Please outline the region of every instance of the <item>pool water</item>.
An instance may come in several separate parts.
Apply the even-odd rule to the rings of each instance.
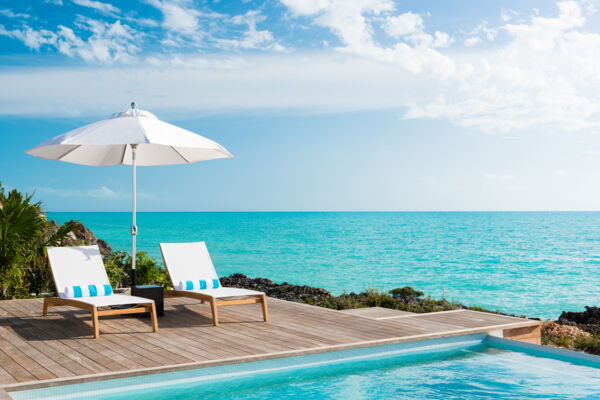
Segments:
[[[586,360],[571,358],[564,351],[559,355],[547,353],[538,345],[533,351],[505,344],[496,345],[484,335],[470,335],[460,337],[364,348],[312,355],[119,379],[10,393],[14,399],[264,399],[446,399],[600,399],[600,358],[590,357]]]

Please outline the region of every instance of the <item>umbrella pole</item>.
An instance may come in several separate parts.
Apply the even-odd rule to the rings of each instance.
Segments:
[[[131,228],[132,242],[132,267],[131,286],[132,288],[136,286],[136,238],[137,234],[136,217],[136,154],[137,144],[131,145],[132,151],[132,224]]]

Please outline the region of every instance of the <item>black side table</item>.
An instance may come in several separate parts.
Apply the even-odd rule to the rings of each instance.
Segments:
[[[134,296],[141,297],[154,300],[157,314],[157,316],[164,316],[164,302],[163,287],[158,285],[141,285],[139,286],[133,286],[131,289],[131,295]],[[139,314],[143,316],[149,317],[149,313]]]

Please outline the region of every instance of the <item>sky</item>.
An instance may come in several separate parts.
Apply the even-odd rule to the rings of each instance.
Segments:
[[[234,154],[235,158],[178,166],[138,168],[138,209],[142,211],[303,211],[324,210],[363,211],[600,210],[600,16],[597,0],[550,1],[512,0],[471,1],[315,0],[143,0],[135,1],[53,0],[26,1],[5,0],[0,3],[0,182],[6,187],[34,193],[48,211],[129,211],[131,174],[129,166],[90,167],[33,158],[23,152],[52,137],[126,109],[132,100],[164,120],[217,141]]]

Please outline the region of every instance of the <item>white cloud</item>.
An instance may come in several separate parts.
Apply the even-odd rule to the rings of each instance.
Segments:
[[[106,114],[115,111],[107,105],[119,104],[134,92],[152,108],[203,111],[273,108],[299,108],[316,112],[397,108],[404,118],[446,119],[460,126],[490,133],[532,129],[561,131],[600,129],[600,34],[590,22],[587,2],[560,1],[553,14],[520,16],[498,26],[491,26],[483,20],[472,32],[466,32],[465,46],[450,46],[453,38],[443,32],[427,31],[425,16],[399,14],[388,0],[327,0],[317,1],[283,0],[292,18],[306,18],[314,24],[328,29],[337,38],[319,54],[293,52],[265,57],[250,55],[218,55],[201,57],[181,54],[149,54],[138,60],[143,36],[127,25],[80,19],[74,28],[62,27],[54,32],[21,27],[9,30],[0,25],[0,35],[14,37],[36,50],[45,45],[55,46],[64,54],[106,64],[117,62],[131,63],[131,67],[15,69],[0,71],[0,84],[7,100],[0,100],[0,114],[41,113],[93,113],[99,104],[106,105]],[[196,10],[196,22],[188,25],[195,38],[203,37],[203,44],[210,43],[233,50],[257,48],[275,50],[277,41],[270,32],[258,29],[264,16],[256,12],[229,18]],[[204,31],[200,22],[211,18],[220,25],[233,24],[240,32],[238,38],[216,39]],[[390,27],[385,24],[402,16],[417,22],[395,27],[381,45],[377,40]],[[166,40],[183,47],[181,32],[173,30]],[[187,0],[167,3],[185,10],[193,5]],[[59,82],[63,91],[54,90]],[[373,33],[379,26],[385,31]],[[165,1],[151,0],[164,6]]]
[[[501,19],[505,22],[507,22],[515,17],[520,15],[520,13],[514,10],[510,9],[508,10],[502,10],[501,15],[500,13]]]
[[[227,49],[271,49],[277,51],[282,51],[286,49],[276,42],[271,32],[267,30],[257,30],[256,24],[264,21],[266,17],[260,14],[259,10],[251,10],[245,14],[232,17],[230,20],[233,24],[240,25],[245,24],[249,27],[241,39],[216,39],[217,45],[220,47]]]
[[[133,55],[140,50],[136,43],[140,35],[134,30],[127,25],[121,24],[120,20],[113,23],[104,22],[87,18],[83,18],[78,25],[92,34],[85,40],[80,37],[70,28],[63,26],[59,26],[57,45],[58,51],[70,57],[78,56],[86,61],[91,62],[109,63],[116,62],[133,62]]]
[[[1,9],[0,11],[0,15],[1,14],[9,18],[31,18],[31,16],[29,14],[14,12],[10,9]]]
[[[395,38],[399,38],[402,36],[423,31],[424,28],[422,19],[420,15],[409,12],[395,16],[388,16],[384,25],[385,32],[390,36]]]
[[[455,71],[455,66],[451,59],[442,55],[434,47],[447,47],[451,42],[449,36],[442,32],[438,32],[435,37],[425,32],[422,19],[419,15],[411,13],[393,15],[395,8],[394,2],[390,0],[331,0],[327,1],[281,0],[283,4],[289,8],[293,15],[312,17],[315,24],[327,28],[344,44],[336,50],[384,62],[395,64],[413,73],[420,73],[424,71],[430,71],[437,75],[448,76]],[[392,37],[401,39],[393,45],[387,47],[375,42],[373,23],[384,18],[384,30]]]
[[[481,38],[476,36],[471,36],[473,37],[469,37],[464,41],[464,45],[468,47],[474,46],[482,42]]]
[[[47,30],[34,30],[26,26],[21,29],[7,30],[4,26],[0,24],[0,36],[5,36],[20,40],[28,47],[34,50],[38,51],[42,45],[55,45],[57,38],[56,34]]]
[[[107,14],[116,14],[121,13],[119,9],[111,4],[93,0],[70,0],[74,3],[83,7],[91,8]]]
[[[44,45],[53,46],[61,53],[70,57],[78,56],[89,62],[98,62],[106,64],[116,62],[133,62],[133,56],[140,50],[137,45],[141,35],[130,27],[118,21],[111,23],[80,17],[76,23],[77,27],[89,35],[85,40],[71,28],[59,25],[57,31],[53,32],[44,29],[36,30],[26,26],[20,29],[8,30],[0,24],[0,35],[14,38],[21,41],[30,48],[37,51]]]
[[[489,132],[534,129],[582,130],[600,127],[600,76],[596,73],[600,68],[600,34],[583,29],[587,20],[579,2],[571,1],[558,2],[558,15],[553,17],[535,15],[518,24],[507,24],[497,28],[509,35],[505,43],[493,50],[453,59],[462,62],[467,73],[462,76],[456,75],[452,85],[439,85],[435,99],[421,104],[416,103],[408,108],[405,118],[441,118],[448,119],[462,126]]]
[[[192,38],[199,41],[204,35],[199,23],[199,18],[202,14],[197,10],[184,1],[154,0],[148,0],[149,4],[160,10],[163,15],[162,27],[166,30],[170,32],[173,38],[163,44],[170,45],[176,45],[178,42],[177,37],[185,35],[188,39]]]

